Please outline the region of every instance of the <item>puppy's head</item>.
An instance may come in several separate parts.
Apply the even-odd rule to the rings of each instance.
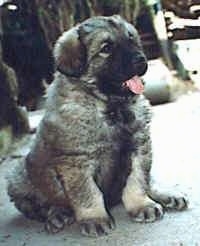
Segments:
[[[55,46],[54,52],[57,69],[67,75],[78,77],[86,74],[100,82],[101,86],[106,86],[111,85],[116,88],[121,88],[124,82],[136,75],[141,76],[147,71],[147,61],[142,49],[138,33],[134,27],[119,16],[113,16],[111,17],[94,17],[87,20],[63,34],[58,40]]]

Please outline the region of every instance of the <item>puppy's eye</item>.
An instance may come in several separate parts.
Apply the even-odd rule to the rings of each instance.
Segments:
[[[112,52],[113,46],[111,42],[107,42],[107,43],[102,44],[101,48],[100,53],[104,53],[109,54]]]

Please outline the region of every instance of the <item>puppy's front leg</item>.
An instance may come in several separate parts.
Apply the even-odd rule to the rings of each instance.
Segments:
[[[56,171],[60,177],[61,184],[63,188],[65,194],[75,214],[77,222],[80,224],[81,232],[85,235],[91,236],[95,236],[107,234],[109,230],[114,228],[114,222],[112,218],[106,211],[102,194],[95,183],[91,174],[86,172],[87,170],[76,167],[69,167],[65,165],[61,165],[56,167]]]
[[[123,191],[122,198],[123,203],[126,209],[131,217],[133,221],[140,222],[152,222],[156,220],[161,218],[163,215],[163,211],[162,206],[154,201],[150,198],[148,196],[146,192],[147,188],[147,183],[146,185],[144,173],[142,167],[142,162],[141,164],[142,159],[139,155],[137,156],[133,155],[132,158],[132,169],[127,181],[126,185]]]

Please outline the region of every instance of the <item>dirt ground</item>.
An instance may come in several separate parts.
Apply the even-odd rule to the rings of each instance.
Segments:
[[[199,145],[200,137],[200,92],[191,92],[174,102],[153,107],[154,115],[152,125],[153,150],[154,154],[152,174],[156,185],[162,189],[166,189],[176,193],[179,192],[184,193],[188,198],[190,202],[189,209],[183,212],[166,213],[163,219],[157,222],[145,224],[132,223],[121,206],[115,208],[112,212],[116,220],[117,228],[110,235],[96,239],[81,236],[76,226],[69,227],[59,234],[53,235],[48,235],[44,230],[42,224],[24,218],[14,207],[7,197],[5,175],[12,170],[21,155],[25,155],[29,149],[30,139],[25,139],[19,144],[21,147],[5,160],[0,166],[0,246],[64,246],[103,246],[107,245],[112,246],[200,246],[200,178],[200,149]],[[31,123],[37,125],[41,117],[41,112],[31,116]]]

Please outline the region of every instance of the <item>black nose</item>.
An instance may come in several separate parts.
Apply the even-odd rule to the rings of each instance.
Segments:
[[[147,70],[148,66],[146,57],[142,55],[138,55],[136,56],[132,59],[132,63],[135,73],[140,76],[144,75]]]

